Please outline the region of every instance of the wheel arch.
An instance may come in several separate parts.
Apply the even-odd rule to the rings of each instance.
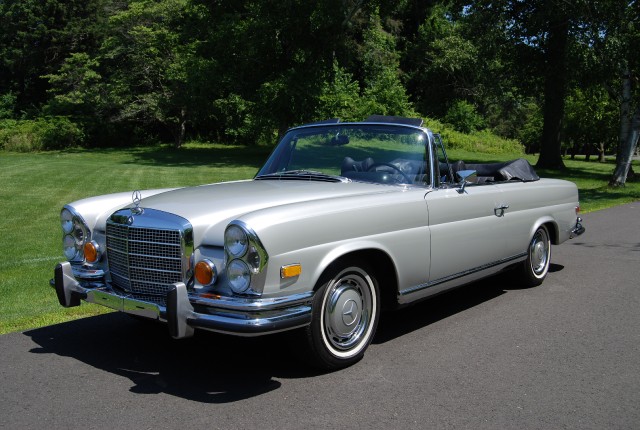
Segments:
[[[555,219],[549,217],[545,217],[540,219],[533,225],[528,238],[532,238],[537,229],[541,226],[545,226],[549,234],[551,243],[554,245],[559,245],[559,227]]]
[[[396,308],[398,304],[398,282],[397,269],[390,255],[386,252],[377,248],[363,248],[349,251],[334,257],[329,263],[325,264],[321,274],[314,286],[314,292],[320,287],[337,266],[344,264],[349,261],[362,261],[374,275],[377,281],[380,294],[381,308],[384,310]]]

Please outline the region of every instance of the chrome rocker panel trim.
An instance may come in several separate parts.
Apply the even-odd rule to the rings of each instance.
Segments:
[[[311,308],[312,292],[271,299],[204,298],[189,294],[184,283],[176,283],[167,295],[166,306],[140,300],[128,295],[119,293],[103,283],[87,283],[92,287],[85,287],[75,278],[70,262],[62,262],[55,267],[55,277],[49,283],[55,288],[60,304],[65,307],[79,306],[80,300],[105,306],[120,311],[168,323],[171,336],[175,338],[183,338],[192,336],[195,328],[244,336],[253,336],[277,332],[305,326],[311,322]]]
[[[416,293],[428,291],[428,294],[444,291],[456,285],[463,285],[485,277],[489,273],[496,273],[518,262],[526,259],[526,253],[522,253],[508,258],[471,269],[445,277],[402,290],[399,293],[401,299],[401,303],[405,303],[404,297]],[[438,286],[442,286],[442,288],[435,288]],[[458,281],[462,279],[465,281]]]

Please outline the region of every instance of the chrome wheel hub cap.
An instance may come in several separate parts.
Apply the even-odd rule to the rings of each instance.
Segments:
[[[356,275],[348,275],[336,282],[329,291],[324,312],[324,328],[327,339],[334,349],[345,351],[352,348],[360,343],[370,323],[372,302],[371,294],[366,280]]]
[[[530,253],[531,264],[533,271],[537,276],[545,272],[548,262],[548,248],[549,244],[547,235],[542,231],[538,231],[531,242]]]

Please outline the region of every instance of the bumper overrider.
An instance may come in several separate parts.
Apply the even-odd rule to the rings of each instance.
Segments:
[[[174,283],[166,295],[166,305],[141,300],[131,295],[116,291],[107,284],[100,282],[81,282],[77,279],[69,262],[63,262],[56,265],[54,278],[49,282],[55,289],[60,304],[65,307],[79,306],[81,300],[102,305],[122,312],[167,322],[172,338],[183,338],[192,336],[196,328],[244,336],[253,336],[287,330],[308,325],[311,320],[311,308],[312,292],[282,297],[254,299],[223,297],[203,297],[189,292],[183,282]]]
[[[582,224],[582,218],[578,217],[576,221],[575,227],[571,230],[570,237],[570,238],[574,238],[581,235],[585,232],[585,229]]]

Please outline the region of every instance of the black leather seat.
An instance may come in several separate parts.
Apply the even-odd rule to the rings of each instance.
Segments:
[[[341,168],[341,173],[343,177],[347,172],[367,172],[371,166],[375,164],[373,159],[370,156],[361,161],[357,161],[350,157],[345,157],[342,163]]]

